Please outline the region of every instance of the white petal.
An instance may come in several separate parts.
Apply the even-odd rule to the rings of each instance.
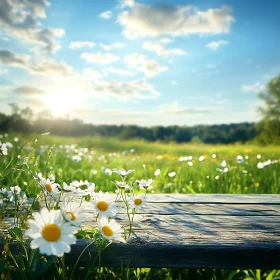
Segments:
[[[33,249],[40,247],[45,241],[44,238],[40,237],[38,238],[37,238],[33,240],[32,241],[30,244],[30,248]]]
[[[39,214],[41,213],[36,212],[34,213],[33,214],[34,219],[36,222],[37,223],[42,227],[46,225],[45,224],[44,220],[43,220],[41,215]]]
[[[51,242],[48,242],[46,241],[40,245],[39,249],[41,254],[52,255],[52,253]]]
[[[42,208],[40,212],[42,218],[45,223],[45,224],[49,224],[50,223],[49,219],[50,221],[49,217],[50,219],[50,214],[48,210],[46,209],[48,208]]]
[[[34,220],[30,219],[27,221],[27,222],[30,229],[31,229],[38,232],[39,230],[40,232],[42,228],[40,224],[36,223]]]
[[[41,233],[40,231],[38,232],[39,231],[34,231],[31,229],[27,229],[25,232],[25,236],[29,237],[33,239],[40,237],[41,237]]]
[[[60,225],[62,222],[62,216],[61,211],[57,210],[55,214],[54,221],[55,224]]]
[[[78,231],[76,227],[71,225],[70,223],[66,223],[61,226],[61,230],[63,235],[71,234],[75,234]]]
[[[62,257],[64,253],[63,248],[62,249],[59,243],[60,242],[52,242],[51,245],[52,254],[58,257]]]
[[[56,212],[55,210],[51,210],[49,213],[49,222],[50,224],[54,224],[54,220]]]
[[[76,242],[76,237],[73,235],[63,235],[60,239],[61,242],[71,245],[69,244],[75,244]]]
[[[60,242],[60,240],[58,243],[60,247],[63,252],[68,253],[72,250],[71,249],[70,245],[64,242]]]

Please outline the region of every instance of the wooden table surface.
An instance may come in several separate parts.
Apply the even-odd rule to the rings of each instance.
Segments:
[[[148,203],[136,216],[136,223],[130,242],[125,244],[119,243],[112,243],[102,254],[102,265],[110,267],[157,267],[202,268],[280,268],[280,195],[247,195],[201,194],[194,195],[156,194],[147,196]],[[72,248],[71,254],[66,257],[68,261],[75,261],[88,242],[80,239]],[[80,260],[79,266],[90,265],[89,253],[85,253]],[[117,220],[123,225],[126,221],[126,216],[120,213]],[[96,248],[92,245],[89,249],[93,257],[97,254]],[[92,210],[88,209],[89,221],[92,216]]]

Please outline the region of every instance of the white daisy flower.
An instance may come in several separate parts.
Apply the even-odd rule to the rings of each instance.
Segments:
[[[156,176],[160,175],[160,171],[161,173],[160,169],[157,169],[154,173],[155,177]]]
[[[75,187],[70,184],[71,185],[67,185],[64,181],[63,183],[63,190],[67,192],[70,192],[71,190],[71,192],[75,190]]]
[[[43,177],[42,177],[39,183],[43,188],[46,192],[46,193],[51,195],[52,197],[56,198],[60,195],[59,194],[58,184],[53,181],[49,180],[51,179],[47,179]],[[38,175],[39,180],[40,179],[39,175],[40,173]]]
[[[115,181],[116,184],[119,189],[123,189],[130,188],[130,186],[125,182],[120,181],[119,183],[119,181]]]
[[[85,214],[85,210],[83,206],[80,202],[74,201],[67,202],[66,199],[64,199],[60,206],[60,207],[62,214],[66,221],[67,221],[76,226],[80,226],[83,221],[84,221],[86,216]]]
[[[10,189],[14,196],[15,195],[19,195],[21,191],[21,188],[18,186],[14,186],[16,187],[10,187]]]
[[[8,153],[7,147],[5,143],[1,143],[1,140],[0,143],[0,154],[5,155],[9,154]]]
[[[58,257],[62,257],[64,253],[69,253],[71,249],[70,245],[76,243],[76,237],[73,235],[77,232],[77,228],[73,226],[69,223],[65,223],[60,210],[54,210],[48,211],[47,208],[42,208],[40,212],[33,213],[34,220],[30,219],[27,221],[29,226],[24,235],[33,239],[30,245],[31,249],[39,248],[40,253],[48,255],[54,255]]]
[[[102,217],[98,219],[98,226],[99,230],[104,237],[109,240],[113,240],[118,241],[125,242],[124,238],[122,237],[122,233],[123,233],[121,229],[121,225],[117,223],[114,219],[109,221],[107,217]]]
[[[99,191],[99,193],[93,195],[94,201],[93,199],[92,203],[96,211],[100,216],[104,216],[111,217],[115,215],[116,213],[116,208],[114,200],[115,200],[113,196],[110,196],[108,192],[104,193],[101,191]]]
[[[113,168],[113,172],[114,172],[122,176],[123,177],[127,176],[131,173],[135,171],[133,170],[129,170],[127,171],[123,169],[119,170],[117,168]]]
[[[236,159],[237,163],[241,164],[242,162],[243,164],[244,160],[243,156],[239,155],[238,155]]]
[[[129,204],[130,208],[138,210],[142,208],[144,205],[146,201],[146,197],[144,196],[134,196],[130,198]]]
[[[140,188],[142,188],[146,189],[152,184],[154,180],[152,179],[145,180],[143,179],[141,180],[136,180],[139,185]]]
[[[227,165],[227,164],[226,160],[223,160],[221,164],[222,167],[226,167]]]
[[[81,196],[87,196],[89,194],[93,194],[95,189],[95,184],[87,181],[88,180],[82,181],[83,180],[79,181],[74,181],[70,183],[70,186],[73,187],[73,192],[78,195]]]
[[[169,177],[174,177],[176,174],[176,172],[171,172],[169,173],[168,174]]]

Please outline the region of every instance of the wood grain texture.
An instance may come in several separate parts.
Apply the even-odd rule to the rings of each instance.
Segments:
[[[103,266],[114,267],[158,267],[213,268],[258,268],[269,269],[280,268],[280,195],[224,195],[212,194],[194,195],[159,194],[155,195],[148,195],[146,207],[140,210],[135,217],[136,222],[131,240],[127,243],[113,243],[102,253],[101,262]],[[71,253],[66,256],[67,262],[74,263],[77,259],[89,241],[79,240],[72,248]],[[97,256],[97,248],[92,244],[80,259],[79,266],[89,266]],[[94,226],[92,219],[95,213],[89,203],[86,210],[87,220],[83,226]],[[128,223],[121,204],[119,202],[119,214],[116,219],[122,224]]]

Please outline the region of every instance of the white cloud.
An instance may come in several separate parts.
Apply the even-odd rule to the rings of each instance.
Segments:
[[[144,72],[147,77],[152,77],[160,73],[160,72],[167,71],[168,67],[160,65],[156,60],[151,60],[147,59],[145,55],[135,53],[129,55],[124,58],[125,63],[130,67],[138,71]]]
[[[225,45],[229,44],[229,42],[225,40],[221,40],[217,41],[213,41],[209,43],[206,45],[205,46],[205,47],[209,48],[213,50],[218,50],[221,45]]]
[[[6,69],[0,69],[0,74],[7,74],[8,72],[8,70]]]
[[[104,12],[100,14],[99,13],[99,17],[104,18],[102,19],[107,19],[111,18],[112,14],[113,13],[109,10],[108,10]]]
[[[171,84],[175,86],[179,85],[178,84],[178,82],[174,80],[170,82],[172,83]]]
[[[254,83],[256,84],[250,85],[244,85],[241,87],[241,91],[247,93],[258,93],[264,90],[265,88],[266,87],[262,84],[258,82]]]
[[[102,78],[103,76],[102,74],[97,71],[94,70],[90,68],[86,68],[85,70],[84,68],[83,74],[87,79],[92,80],[98,80]]]
[[[216,65],[209,63],[211,64],[207,64],[207,68],[211,69],[215,69],[218,67]]]
[[[128,7],[133,7],[135,3],[135,1],[133,0],[123,0],[122,5],[123,8]]]
[[[131,71],[122,69],[118,69],[113,67],[110,67],[106,69],[106,71],[116,74],[124,76],[131,76],[135,75],[135,73]]]
[[[14,1],[6,0],[2,0],[0,7],[0,26],[3,32],[20,40],[25,43],[31,43],[36,45],[35,51],[38,51],[38,48],[48,53],[55,53],[61,46],[56,42],[56,38],[64,36],[64,30],[60,28],[53,28],[47,27],[43,29],[39,27],[41,26],[39,19],[46,18],[46,10],[50,3],[45,0],[34,0],[30,1],[12,0]]]
[[[104,49],[106,51],[108,51],[115,48],[121,48],[125,47],[125,44],[124,44],[120,42],[117,42],[109,45],[101,43],[100,42],[100,47]]]
[[[232,14],[232,10],[230,6],[222,6],[221,8],[211,9],[204,11],[199,10],[197,7],[191,6],[171,6],[164,4],[159,4],[147,5],[136,3],[131,3],[131,5],[126,5],[128,9],[124,11],[119,15],[118,20],[119,24],[123,26],[125,36],[131,39],[139,37],[150,36],[154,37],[163,35],[178,36],[193,34],[214,34],[229,33],[231,24],[234,20]]]
[[[64,63],[59,63],[53,60],[43,60],[35,63],[30,61],[30,56],[25,54],[16,54],[8,50],[0,50],[0,63],[3,64],[18,67],[25,69],[33,74],[37,74],[41,75],[52,74],[64,76],[68,76],[72,74],[73,72],[71,67]]]
[[[43,90],[44,89],[34,87],[26,86],[23,86],[15,88],[14,87],[13,91],[15,94],[27,96],[38,95],[43,95],[47,93]]]
[[[0,50],[0,63],[3,64],[20,67],[25,68],[26,65],[30,59],[30,56],[25,54],[16,54],[8,50]]]
[[[159,107],[159,110],[160,112],[172,115],[176,115],[187,114],[194,115],[203,114],[207,114],[211,112],[211,108],[205,107],[184,107],[180,105],[177,101],[175,101],[170,104],[164,104]]]
[[[104,53],[98,52],[96,53],[82,53],[81,57],[87,61],[87,62],[92,63],[102,64],[106,65],[119,60],[119,57],[114,55],[111,53]]]
[[[93,48],[95,44],[93,42],[85,41],[74,41],[70,43],[69,46],[70,49],[79,49],[85,47]]]
[[[142,48],[146,50],[153,51],[159,56],[179,55],[183,55],[188,53],[187,52],[183,50],[178,48],[174,48],[166,49],[164,46],[167,44],[172,42],[173,40],[166,38],[164,38],[157,41],[151,42],[145,42],[142,44]]]
[[[116,81],[101,81],[97,84],[96,84],[94,88],[95,92],[96,92],[103,95],[112,95],[121,99],[127,99],[131,98],[142,99],[147,99],[156,98],[161,94],[155,90],[152,84],[142,80],[135,80],[133,81],[124,82]]]

